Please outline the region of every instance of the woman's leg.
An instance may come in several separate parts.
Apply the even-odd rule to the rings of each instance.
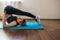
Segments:
[[[31,17],[35,19],[36,17],[36,16],[28,12],[23,11],[21,10],[15,9],[14,12],[14,14],[19,15],[21,15]]]
[[[20,10],[16,9],[14,10],[14,14],[19,15],[21,15],[31,17],[35,19],[35,21],[37,21],[40,25],[40,18],[35,16],[36,15],[31,14],[31,13]]]
[[[13,14],[26,16],[31,17],[35,19],[36,17],[36,16],[28,12],[23,11],[18,9],[11,6],[8,6],[4,9],[4,13],[5,12],[9,14]]]

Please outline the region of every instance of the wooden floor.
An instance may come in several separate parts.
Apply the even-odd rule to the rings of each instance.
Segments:
[[[44,27],[44,30],[6,30],[0,29],[0,40],[60,40],[60,20],[56,21],[58,20],[41,20],[41,24],[44,25],[45,29]]]

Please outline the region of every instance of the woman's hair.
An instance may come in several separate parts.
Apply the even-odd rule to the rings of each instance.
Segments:
[[[23,26],[27,25],[26,24],[26,20],[24,18],[22,25]]]

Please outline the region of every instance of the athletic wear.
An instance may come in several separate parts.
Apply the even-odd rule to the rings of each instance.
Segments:
[[[17,22],[17,17],[16,16],[12,16],[8,18],[7,19],[8,24],[12,22],[12,21],[16,21],[17,25],[16,23],[16,26],[20,24]],[[25,19],[21,22],[23,22],[22,26],[26,25],[26,23]]]
[[[15,8],[11,6],[7,6],[6,8],[5,6],[4,12],[8,13],[9,14],[13,14],[26,16],[31,17],[35,19],[37,17],[32,14],[28,12],[23,11]]]
[[[12,22],[12,21],[16,21],[17,23],[16,25],[20,24],[18,22],[17,21],[17,17],[16,16],[12,16],[8,18],[7,19],[8,24]]]

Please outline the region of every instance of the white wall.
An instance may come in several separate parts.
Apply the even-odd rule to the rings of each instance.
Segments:
[[[3,5],[1,1],[0,4],[0,17],[3,13]]]
[[[22,0],[20,5],[19,6],[20,9],[33,13],[35,15],[40,15],[42,19],[60,19],[60,8],[59,10],[60,6],[60,0]]]
[[[60,19],[60,0],[21,0],[21,3],[18,4],[18,8],[25,11],[31,12],[33,14],[38,16],[39,14],[41,17],[41,19]],[[2,3],[0,1],[0,16],[1,16],[3,12],[2,11]]]

